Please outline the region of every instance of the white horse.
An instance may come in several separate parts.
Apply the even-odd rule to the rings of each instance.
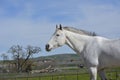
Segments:
[[[113,40],[98,36],[95,36],[94,33],[91,33],[83,30],[79,30],[71,27],[62,27],[61,24],[58,28],[56,25],[56,30],[52,37],[46,46],[46,50],[49,51],[56,48],[64,45],[65,44],[67,45],[75,51],[76,53],[81,55],[84,62],[89,71],[90,75],[90,80],[97,80],[97,71],[100,76],[101,78],[101,80],[107,80],[106,76],[104,72],[104,69],[110,67],[115,67],[120,66],[120,41],[119,39]]]

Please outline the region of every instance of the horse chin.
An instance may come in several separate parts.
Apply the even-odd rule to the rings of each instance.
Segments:
[[[45,50],[49,52],[51,51],[51,48],[50,48],[46,46]]]
[[[52,49],[47,49],[46,47],[46,51],[50,52]]]

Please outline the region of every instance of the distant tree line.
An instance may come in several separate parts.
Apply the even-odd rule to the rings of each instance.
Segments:
[[[11,53],[12,55],[12,57],[13,61],[12,59],[11,63],[13,66],[12,67],[14,71],[19,73],[20,72],[28,72],[32,70],[32,67],[33,63],[31,59],[30,58],[35,54],[39,53],[41,50],[41,48],[39,47],[29,45],[26,47],[25,48],[19,45],[14,45],[12,46],[11,46],[7,53]],[[3,53],[1,56],[3,58],[3,62],[8,59],[8,56],[7,55]]]

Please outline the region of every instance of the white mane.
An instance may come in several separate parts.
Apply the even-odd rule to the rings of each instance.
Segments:
[[[96,33],[94,32],[90,32],[83,30],[78,29],[71,27],[63,27],[63,29],[76,33],[84,35],[95,36],[96,36]]]

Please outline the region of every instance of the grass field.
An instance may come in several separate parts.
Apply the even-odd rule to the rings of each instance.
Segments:
[[[18,77],[4,78],[0,78],[0,80],[89,80],[89,74],[87,73],[77,73],[79,74],[75,73],[77,74],[56,74],[52,75],[54,74],[50,75],[52,74],[47,75],[49,74],[45,75],[34,76],[32,75],[28,75],[25,77],[26,76],[22,77]],[[119,77],[116,79],[117,75],[116,77],[116,72],[109,72],[111,73],[107,73],[107,76],[109,80],[116,80],[120,80],[120,77]],[[100,80],[99,76],[97,80]]]
[[[47,73],[37,73],[33,74],[19,73],[20,74],[16,73],[16,74],[14,73],[0,74],[0,80],[89,80],[89,75],[84,67],[84,69],[78,69],[74,67],[65,67],[67,68],[62,68],[63,71],[61,72]],[[107,74],[107,76],[108,80],[120,80],[120,70],[119,68],[117,69],[110,69],[106,70]],[[100,80],[99,75],[97,80]]]
[[[31,76],[27,77],[21,77],[11,78],[12,79],[8,78],[5,79],[1,78],[1,80],[89,80],[89,75],[87,74],[61,74],[59,75],[53,75],[43,76],[29,77]]]

